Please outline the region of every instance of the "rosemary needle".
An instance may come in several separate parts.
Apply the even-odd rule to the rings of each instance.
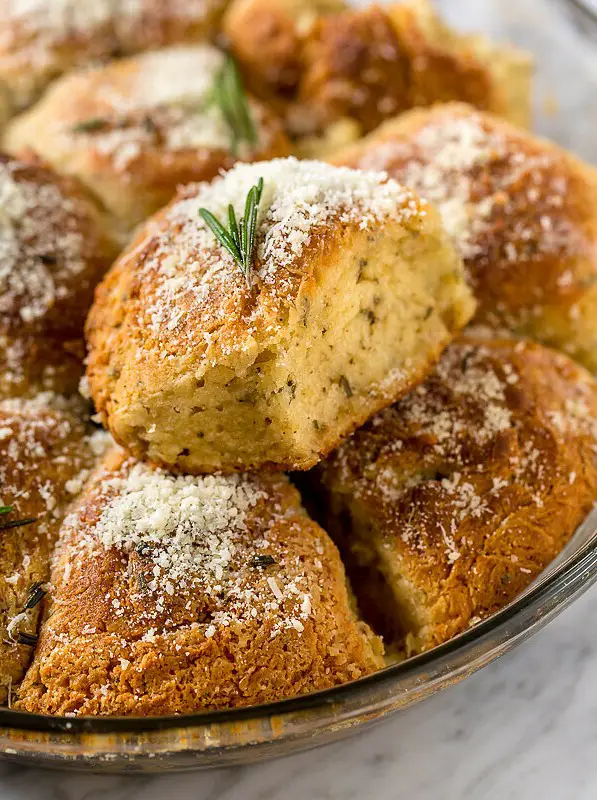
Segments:
[[[101,117],[92,117],[76,123],[70,128],[73,133],[89,133],[103,130],[110,124],[108,119]]]
[[[6,530],[31,524],[37,521],[37,517],[29,517],[31,518],[26,518],[14,520],[9,520],[4,522],[0,521],[0,531]],[[0,515],[4,515],[12,513],[14,510],[14,506],[0,506]]]
[[[37,606],[46,595],[47,594],[47,590],[43,588],[43,582],[39,581],[34,583],[29,592],[22,610],[23,611],[29,610]]]

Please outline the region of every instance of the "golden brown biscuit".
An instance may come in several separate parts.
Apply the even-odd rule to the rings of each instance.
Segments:
[[[461,100],[502,115],[520,124],[529,124],[530,62],[526,55],[513,49],[494,47],[481,37],[460,36],[443,25],[427,1],[417,0],[385,7],[373,6],[319,19],[310,32],[304,46],[304,67],[298,93],[299,106],[295,127],[309,123],[319,130],[344,117],[357,120],[365,132],[372,130],[385,119],[408,108],[453,100]]]
[[[450,345],[431,378],[396,405],[382,412],[351,438],[323,465],[320,475],[328,495],[329,529],[335,532],[365,618],[408,656],[440,644],[513,600],[562,549],[597,499],[597,385],[588,373],[561,354],[527,341],[462,338]]]
[[[275,475],[176,477],[131,460],[120,451],[112,453],[83,496],[77,512],[66,521],[61,534],[58,562],[51,577],[55,588],[34,661],[22,685],[18,707],[40,713],[94,715],[163,715],[264,703],[342,683],[368,674],[383,665],[381,643],[351,610],[344,571],[337,551],[323,530],[305,515],[297,492],[284,477]]]
[[[0,402],[0,703],[11,702],[12,688],[22,677],[29,661],[36,641],[41,599],[48,587],[50,551],[67,505],[80,490],[105,435],[88,438],[84,425],[68,411],[45,405],[46,397],[40,397],[35,401],[9,400]],[[29,525],[16,523],[34,519]]]
[[[248,100],[256,142],[236,142],[221,107],[214,100],[214,87],[224,65],[224,54],[209,44],[165,49],[110,63],[106,67],[69,74],[54,84],[35,107],[12,122],[6,131],[5,144],[13,153],[29,146],[38,152],[59,171],[78,177],[127,228],[131,228],[169,201],[180,184],[201,180],[211,180],[222,169],[231,167],[235,160],[255,160],[288,154],[290,146],[282,129],[282,123],[263,105],[252,99]]]
[[[77,395],[84,370],[85,345],[82,339],[64,342],[58,339],[41,336],[18,335],[14,336],[0,334],[0,399],[11,398],[34,398],[40,392],[49,392],[67,397]]]
[[[69,394],[74,391],[82,372],[84,320],[92,300],[93,289],[115,257],[119,247],[110,231],[108,221],[75,180],[60,176],[40,163],[17,160],[0,154],[0,397],[29,395],[48,389]]]
[[[278,468],[307,469],[338,444],[340,439],[423,377],[453,335],[469,320],[474,308],[458,261],[433,209],[383,175],[336,168],[317,162],[282,159],[236,167],[214,183],[188,186],[169,207],[148,222],[99,287],[86,327],[89,347],[88,376],[94,404],[114,436],[138,456],[188,473],[252,469],[264,464]],[[232,203],[239,219],[248,193],[261,176],[264,180],[249,284],[227,251],[216,240],[199,213],[202,206],[226,221],[228,203]]]
[[[229,5],[222,21],[222,28],[228,40],[230,48],[242,68],[250,88],[257,96],[265,99],[271,104],[282,109],[295,97],[304,67],[304,42],[312,27],[319,18],[339,13],[347,7],[343,0],[233,0]]]
[[[5,119],[29,105],[38,97],[50,81],[75,68],[120,56],[177,44],[199,42],[214,35],[227,0],[59,0],[38,0],[33,3],[24,3],[20,0],[0,0],[0,119]]]
[[[459,103],[413,111],[388,122],[360,143],[338,153],[332,162],[365,169],[386,169],[391,176],[415,189],[439,208],[445,227],[455,240],[464,259],[470,282],[479,303],[476,322],[509,329],[566,351],[592,371],[597,372],[597,171],[552,143],[529,135],[496,117],[481,113]]]

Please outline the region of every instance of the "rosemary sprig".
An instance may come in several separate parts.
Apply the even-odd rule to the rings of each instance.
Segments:
[[[14,520],[9,520],[4,522],[0,522],[0,531],[6,530],[31,524],[37,521],[37,517],[29,517],[31,518],[26,518]],[[12,513],[14,510],[14,506],[0,506],[0,515],[4,515]]]
[[[243,82],[237,66],[232,57],[228,55],[223,65],[216,75],[212,89],[208,99],[208,104],[214,103],[219,107],[229,129],[231,151],[235,156],[238,152],[239,145],[244,142],[252,146],[256,145],[258,140],[257,133],[248,102]]]
[[[259,207],[264,185],[263,178],[259,178],[259,182],[249,190],[246,200],[244,214],[238,223],[231,203],[228,208],[228,229],[209,211],[204,208],[199,209],[199,213],[211,230],[218,241],[231,255],[244,276],[248,286],[251,287],[251,273],[256,230]]]

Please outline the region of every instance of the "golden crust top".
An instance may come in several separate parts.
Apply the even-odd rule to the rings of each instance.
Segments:
[[[356,117],[365,130],[372,130],[387,116],[409,107],[409,66],[408,55],[402,48],[387,12],[378,7],[366,9],[351,9],[337,15],[320,18],[306,40],[304,60],[305,66],[299,89],[299,101],[316,114],[318,124],[322,127],[342,117]]]
[[[78,66],[84,66],[91,62],[179,43],[198,41],[213,34],[219,17],[225,6],[225,0],[124,0],[116,4],[109,0],[96,0],[82,3],[77,0],[42,0],[33,4],[19,0],[3,0],[0,4],[0,78],[12,94],[12,103],[17,109],[27,105],[51,79]]]
[[[14,506],[15,514],[25,517],[35,516],[39,520],[34,528],[38,534],[46,534],[61,516],[66,499],[75,495],[76,491],[69,492],[66,486],[69,480],[90,465],[82,443],[86,433],[83,423],[70,413],[68,401],[43,393],[34,400],[0,400],[0,445],[2,452],[0,463],[0,505]]]
[[[5,141],[11,151],[19,151],[25,146],[33,147],[59,170],[79,177],[125,225],[131,227],[169,201],[180,183],[212,179],[222,169],[230,168],[237,159],[254,160],[288,154],[289,146],[280,122],[267,108],[250,97],[249,105],[256,134],[256,143],[236,142],[220,105],[210,100],[217,75],[224,63],[224,54],[213,46],[204,45],[174,47],[113,62],[103,67],[73,73],[60,79],[30,111],[18,118],[9,126]]]
[[[140,366],[147,360],[165,363],[175,355],[183,361],[189,353],[198,379],[208,366],[233,364],[236,369],[251,364],[268,343],[278,339],[290,309],[300,303],[300,290],[308,281],[313,265],[312,253],[324,251],[327,241],[343,235],[349,229],[375,228],[387,224],[421,231],[426,224],[427,206],[398,184],[377,173],[364,173],[291,158],[238,166],[212,183],[186,186],[168,207],[147,223],[99,287],[87,325],[90,354],[88,375],[97,409],[104,409],[111,393],[110,384],[119,374],[110,375],[112,365],[132,355]],[[233,204],[240,219],[248,191],[262,176],[265,181],[257,226],[255,257],[250,287],[232,258],[217,241],[198,212],[204,206],[221,219],[226,219],[228,202]]]
[[[316,115],[319,125],[327,125],[344,116],[357,119],[365,131],[371,131],[391,115],[409,108],[454,100],[467,101],[478,107],[508,116],[524,124],[528,103],[526,95],[528,64],[525,57],[515,52],[493,48],[481,40],[459,36],[443,25],[428,2],[417,0],[383,7],[373,6],[363,9],[352,9],[336,15],[320,18],[309,33],[304,46],[304,68],[299,89],[299,100]],[[516,105],[503,87],[504,80],[521,83]]]
[[[66,506],[78,493],[93,464],[94,453],[103,447],[104,433],[88,438],[84,425],[71,414],[67,404],[47,395],[41,395],[34,401],[25,402],[16,400],[0,402],[0,506],[9,506],[13,511],[0,515],[0,526],[18,520],[36,518],[34,523],[0,531],[0,702],[5,700],[10,686],[21,678],[32,651],[30,642],[21,643],[19,634],[35,635],[39,610],[37,605],[25,608],[31,586],[48,581],[50,551]],[[51,408],[48,401],[60,404]]]
[[[367,169],[386,169],[390,175],[414,188],[438,208],[446,228],[457,243],[479,304],[476,321],[532,332],[545,307],[555,307],[574,320],[576,305],[597,281],[597,215],[595,211],[597,172],[560,148],[517,129],[502,120],[458,103],[413,111],[386,123],[370,137],[338,154],[332,162]],[[560,344],[544,325],[536,334],[548,341]]]
[[[231,0],[222,21],[222,28],[229,41],[232,52],[241,65],[252,91],[276,105],[287,103],[296,91],[303,69],[303,41],[315,23],[321,16],[336,14],[347,6],[342,0]]]
[[[108,233],[106,221],[94,204],[75,181],[58,175],[40,163],[21,161],[0,154],[0,334],[39,335],[50,336],[63,340],[81,337],[85,315],[91,303],[93,289],[116,255],[116,244]]]
[[[21,689],[21,707],[55,713],[132,714],[164,714],[265,702],[359,677],[382,664],[350,611],[342,566],[336,550],[323,531],[303,513],[296,490],[280,475],[176,477],[133,461],[121,452],[113,452],[88,487],[76,513],[66,521],[59,547],[60,557],[52,578],[57,590],[50,616],[44,624],[36,660]]]
[[[67,397],[77,395],[80,380],[84,372],[85,345],[83,339],[62,341],[42,335],[0,335],[0,399],[15,398],[32,398],[41,392],[50,392]]]
[[[358,507],[359,517],[369,522],[373,545],[387,573],[403,576],[416,600],[421,625],[418,647],[430,647],[453,636],[478,619],[493,613],[520,593],[560,551],[592,507],[597,491],[597,386],[589,374],[562,355],[528,341],[462,338],[448,348],[436,370],[423,385],[397,404],[381,413],[349,439],[324,465],[323,478],[330,491]]]

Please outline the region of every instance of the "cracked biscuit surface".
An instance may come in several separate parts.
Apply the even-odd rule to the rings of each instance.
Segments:
[[[373,418],[324,463],[319,474],[328,503],[327,528],[337,540],[365,618],[403,655],[413,655],[443,642],[496,611],[518,596],[556,557],[592,508],[597,492],[597,385],[589,373],[561,354],[528,341],[479,339],[464,336],[451,345],[428,380],[397,404]]]
[[[119,221],[125,233],[169,201],[179,185],[195,181],[210,180],[237,160],[253,161],[287,155],[290,147],[281,123],[270,109],[252,98],[247,101],[254,139],[237,141],[221,105],[214,101],[216,83],[225,64],[225,54],[210,44],[173,47],[111,62],[105,66],[71,73],[58,80],[32,108],[11,122],[4,135],[5,147],[13,153],[30,146],[61,172],[77,177]]]
[[[99,287],[87,325],[89,347],[88,376],[91,393],[101,417],[116,439],[142,458],[186,472],[234,471],[260,467],[307,469],[368,417],[404,393],[424,376],[443,348],[472,315],[473,303],[463,280],[462,266],[432,209],[385,175],[333,168],[318,162],[283,159],[237,167],[212,183],[185,187],[178,199],[145,225]],[[247,279],[198,214],[204,206],[226,221],[229,201],[240,218],[248,191],[262,177],[264,181],[252,268]]]
[[[363,676],[383,666],[381,642],[352,610],[342,563],[335,547],[321,528],[304,514],[297,490],[282,475],[175,476],[139,463],[117,450],[110,453],[85,490],[76,510],[63,524],[52,579],[54,588],[35,658],[20,689],[17,707],[38,713],[96,715],[167,715],[259,704],[333,686]]]
[[[416,190],[438,208],[444,224],[464,259],[467,277],[479,303],[475,322],[529,336],[564,351],[595,373],[597,369],[597,216],[594,205],[597,194],[597,170],[556,145],[516,128],[502,120],[460,103],[409,112],[385,123],[369,137],[335,155],[331,162],[361,169],[386,169],[391,176]]]

